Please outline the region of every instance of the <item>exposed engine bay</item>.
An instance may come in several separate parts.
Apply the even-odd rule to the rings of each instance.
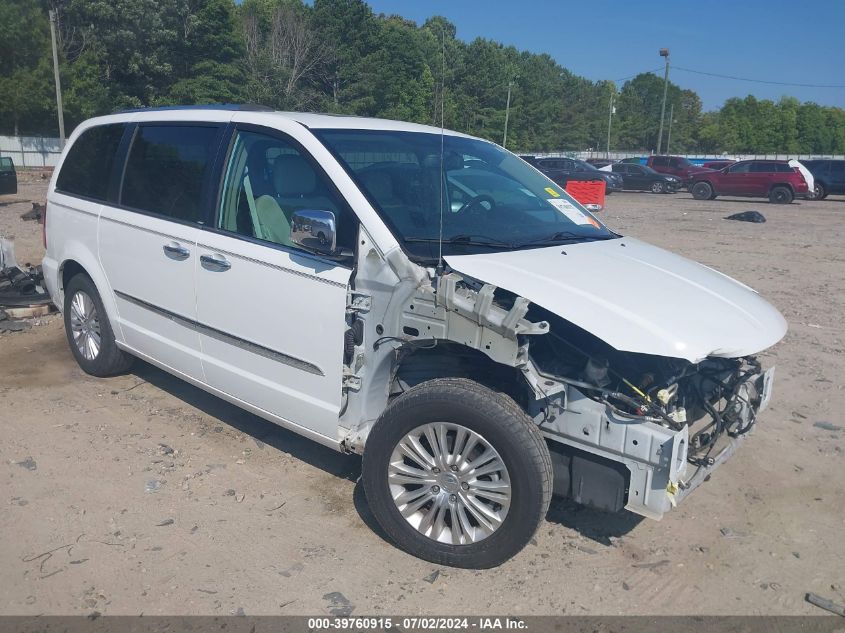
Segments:
[[[735,358],[708,358],[696,364],[680,359],[618,351],[584,330],[536,306],[532,306],[527,318],[550,321],[549,335],[532,341],[530,352],[532,358],[543,373],[560,377],[592,399],[605,404],[621,415],[652,422],[677,430],[689,428],[688,461],[694,464],[707,463],[718,439],[724,434],[733,437],[743,436],[752,429],[763,398],[763,375],[761,366],[755,357]]]
[[[447,270],[427,284],[419,285],[402,307],[396,335],[381,336],[368,351],[349,343],[349,356],[355,351],[383,353],[385,348],[393,351],[389,393],[394,396],[417,383],[448,371],[479,379],[482,372],[494,386],[519,397],[504,382],[519,383],[523,396],[521,404],[549,440],[555,471],[555,491],[584,503],[611,510],[623,508],[658,519],[732,454],[738,442],[754,428],[758,413],[767,403],[772,373],[763,371],[755,357],[725,358],[712,356],[696,362],[678,358],[621,351],[556,314],[513,293]]]

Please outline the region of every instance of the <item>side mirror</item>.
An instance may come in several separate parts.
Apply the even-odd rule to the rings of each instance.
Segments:
[[[313,253],[325,255],[335,255],[337,250],[336,237],[336,220],[335,215],[332,211],[324,210],[300,210],[294,212],[291,219],[291,232],[290,239],[293,244]]]

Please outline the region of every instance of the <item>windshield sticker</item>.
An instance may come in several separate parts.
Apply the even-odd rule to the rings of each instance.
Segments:
[[[558,198],[556,199],[548,199],[549,203],[560,211],[570,220],[576,224],[583,225],[594,224],[589,216],[585,214],[578,209],[567,200]]]
[[[558,198],[561,196],[560,195],[557,191],[550,187],[545,187],[545,191],[554,198]]]

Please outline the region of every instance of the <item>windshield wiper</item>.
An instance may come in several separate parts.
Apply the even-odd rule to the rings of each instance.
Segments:
[[[501,247],[513,248],[513,244],[489,236],[468,234],[459,234],[442,239],[444,244],[462,244],[474,246]],[[436,243],[440,241],[438,237],[426,237],[410,236],[403,239],[407,242],[417,242]]]
[[[531,245],[549,243],[568,242],[583,241],[587,242],[600,240],[613,239],[613,236],[595,236],[581,235],[568,231],[560,231],[550,236],[542,237],[517,244],[516,247],[521,247]]]

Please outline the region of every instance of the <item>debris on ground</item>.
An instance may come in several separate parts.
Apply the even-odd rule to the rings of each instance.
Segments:
[[[813,426],[820,429],[833,432],[841,431],[842,427],[833,424],[829,422],[824,421],[814,422]]]
[[[43,272],[40,266],[19,266],[15,258],[13,240],[0,237],[0,331],[22,331],[31,327],[31,323],[15,320],[43,316],[53,311],[53,304],[44,284]]]
[[[831,600],[822,597],[814,593],[808,592],[805,596],[806,601],[820,608],[835,614],[845,617],[845,606],[836,603]]]
[[[349,600],[340,592],[331,592],[323,595],[323,598],[329,602],[329,611],[330,615],[344,617],[351,615],[355,608]]]
[[[36,202],[32,202],[32,209],[22,214],[21,214],[20,218],[25,221],[36,221],[41,222],[45,212],[46,204],[41,204]]]
[[[746,211],[725,217],[724,219],[731,220],[755,223],[766,223],[766,218],[762,214],[756,211]]]

